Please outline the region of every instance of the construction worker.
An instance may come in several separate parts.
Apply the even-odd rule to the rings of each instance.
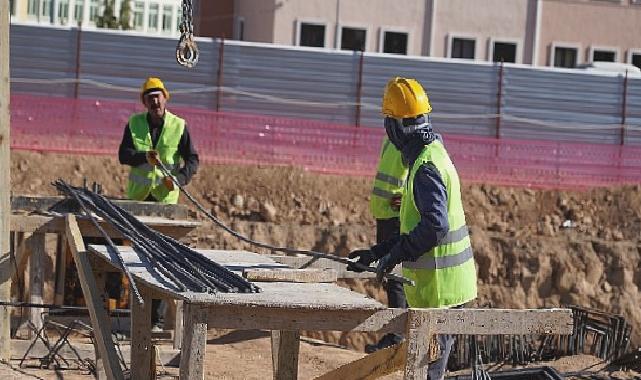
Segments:
[[[408,168],[402,161],[401,154],[386,136],[382,144],[380,157],[370,199],[370,210],[376,221],[376,239],[377,245],[397,236],[400,228],[399,213],[404,182],[408,173]],[[384,285],[388,299],[388,306],[392,308],[408,308],[401,281],[387,280]],[[403,338],[400,334],[388,333],[381,338],[376,344],[369,344],[365,346],[365,352],[370,353],[400,343]]]
[[[462,307],[477,297],[476,268],[464,215],[458,174],[443,145],[432,130],[430,121],[431,105],[423,88],[416,80],[397,77],[388,81],[383,98],[384,125],[390,142],[401,152],[403,160],[409,167],[409,175],[405,184],[400,210],[400,235],[367,249],[354,251],[349,255],[365,266],[377,261],[377,277],[379,281],[397,265],[402,264],[402,275],[414,281],[416,286],[403,286],[409,307],[419,308],[449,308]],[[443,380],[454,339],[452,335],[438,335],[441,356],[428,366],[428,380]]]
[[[147,111],[132,115],[126,125],[119,149],[119,160],[121,164],[131,166],[127,188],[127,198],[135,200],[174,204],[178,203],[179,191],[170,177],[164,174],[159,168],[161,161],[181,186],[187,185],[198,169],[199,157],[192,143],[185,121],[167,110],[166,103],[171,96],[159,78],[151,77],[146,79],[142,86],[140,98]],[[163,306],[159,300],[152,300],[152,322],[154,331],[160,330],[163,323]],[[180,159],[184,162],[184,166],[180,167]]]

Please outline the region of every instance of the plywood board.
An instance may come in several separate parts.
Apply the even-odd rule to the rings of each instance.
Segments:
[[[303,269],[281,268],[275,269],[245,269],[243,272],[243,276],[250,281],[265,282],[282,282],[317,283],[321,282],[330,283],[337,281],[337,274],[335,270],[315,269]]]

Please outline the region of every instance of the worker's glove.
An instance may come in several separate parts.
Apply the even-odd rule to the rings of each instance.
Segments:
[[[384,256],[386,252],[381,245],[376,245],[368,249],[362,249],[351,251],[347,258],[353,259],[357,258],[358,260],[347,265],[347,271],[359,272],[363,272],[363,270],[358,268],[355,264],[357,263],[365,266],[369,266],[372,262],[377,261],[379,257]]]
[[[376,270],[376,278],[379,283],[382,282],[383,278],[388,274],[394,269],[396,265],[403,261],[398,255],[396,250],[392,250],[392,251],[379,259],[378,264]]]
[[[169,191],[173,191],[175,189],[175,185],[174,182],[170,176],[164,176],[162,180],[165,186]]]
[[[146,152],[146,158],[148,163],[153,166],[156,166],[160,164],[160,160],[159,157],[158,152],[154,150],[151,150]]]
[[[398,194],[393,196],[390,199],[390,208],[395,211],[399,211],[401,206],[401,202],[402,196],[401,194]]]

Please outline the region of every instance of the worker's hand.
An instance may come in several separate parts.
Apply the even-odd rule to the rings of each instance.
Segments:
[[[175,185],[171,177],[169,176],[165,176],[162,181],[166,188],[170,190],[168,191],[172,191],[175,189]]]
[[[150,150],[146,152],[146,157],[147,161],[149,164],[154,166],[159,165],[160,162],[158,152],[155,150]]]
[[[380,258],[376,270],[376,278],[379,283],[381,283],[386,274],[390,273],[394,268],[397,264],[397,260],[393,258],[392,254],[388,254]]]
[[[373,252],[369,249],[361,249],[359,250],[355,250],[349,253],[348,257],[351,259],[357,258],[358,260],[347,265],[347,271],[359,272],[363,272],[363,270],[358,268],[355,264],[358,263],[363,265],[368,266],[373,262],[377,260]]]
[[[400,194],[399,194],[392,196],[392,198],[390,200],[390,205],[391,209],[395,211],[399,211],[401,206],[402,195]]]

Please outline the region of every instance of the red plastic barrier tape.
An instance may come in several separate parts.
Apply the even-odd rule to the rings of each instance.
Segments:
[[[380,146],[384,133],[383,128],[358,128],[319,121],[293,119],[273,116],[221,113],[200,109],[169,106],[170,110],[186,120],[202,161],[216,163],[290,165],[325,173],[364,176],[372,176],[377,165]],[[551,141],[498,139],[444,134],[445,144],[464,181],[542,188],[583,188],[641,182],[641,148],[631,146],[559,143]],[[133,113],[144,111],[141,104],[116,101],[58,98],[28,95],[11,95],[11,149],[77,154],[116,155],[128,117]]]

